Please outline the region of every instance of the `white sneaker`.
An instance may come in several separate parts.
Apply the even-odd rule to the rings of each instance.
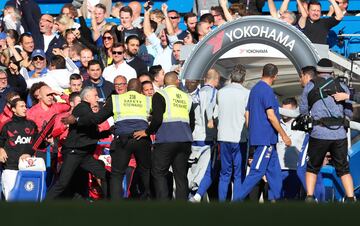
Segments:
[[[201,201],[201,196],[197,193],[187,201],[194,203],[200,203]]]

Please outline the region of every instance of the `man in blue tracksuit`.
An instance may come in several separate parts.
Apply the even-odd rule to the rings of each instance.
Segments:
[[[192,151],[188,161],[191,165],[188,172],[189,187],[192,191],[197,190],[196,194],[188,200],[192,202],[199,202],[205,194],[212,183],[213,176],[214,176],[211,158],[212,148],[215,144],[217,130],[214,121],[217,116],[216,113],[216,101],[217,91],[216,87],[219,85],[220,77],[219,72],[214,69],[210,69],[205,76],[205,83],[203,87],[196,92],[193,101],[195,108],[195,127],[193,133]]]
[[[262,177],[265,175],[269,184],[269,200],[273,201],[279,199],[281,194],[282,179],[281,174],[281,170],[276,149],[276,144],[278,141],[278,132],[286,146],[291,146],[291,141],[280,125],[279,105],[276,97],[271,87],[272,83],[277,79],[278,70],[276,66],[272,64],[266,64],[263,68],[262,79],[251,89],[246,114],[249,130],[249,138],[250,146],[255,146],[255,151],[249,173],[243,182],[239,196],[239,200],[243,200]]]
[[[249,90],[242,86],[243,81],[245,80],[246,70],[244,66],[240,64],[237,64],[230,73],[231,83],[219,90],[217,98],[219,112],[218,115],[219,122],[218,127],[218,139],[220,146],[220,150],[221,166],[218,191],[219,201],[226,201],[229,184],[233,176],[233,189],[232,200],[235,201],[239,200],[239,195],[241,190],[241,186],[246,174],[247,135],[247,132],[245,124],[245,113],[249,95]]]

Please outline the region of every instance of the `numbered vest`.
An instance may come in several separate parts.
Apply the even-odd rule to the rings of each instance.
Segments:
[[[115,122],[123,121],[124,120],[135,119],[147,121],[148,116],[151,110],[151,98],[134,91],[129,91],[125,93],[118,95],[112,95],[112,99],[114,119]]]
[[[178,89],[174,86],[169,86],[162,90],[157,91],[164,97],[166,104],[166,109],[163,116],[163,123],[170,122],[174,122],[179,121],[189,123],[189,114],[191,106],[191,97],[187,94]]]

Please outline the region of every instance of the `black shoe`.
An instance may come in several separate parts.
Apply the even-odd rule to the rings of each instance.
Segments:
[[[313,195],[308,195],[307,197],[306,195],[305,202],[308,203],[317,203],[317,201]]]
[[[355,203],[356,201],[356,197],[355,196],[351,197],[346,197],[348,196],[344,197],[343,202],[344,203]]]

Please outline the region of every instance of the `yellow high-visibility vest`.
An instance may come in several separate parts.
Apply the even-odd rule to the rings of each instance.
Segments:
[[[160,94],[164,97],[166,104],[166,109],[163,115],[163,122],[174,122],[179,121],[189,123],[189,114],[191,107],[192,103],[191,98],[188,94],[180,90],[174,86],[169,86],[165,88],[157,91]]]
[[[147,121],[147,119],[151,110],[151,98],[139,93],[135,91],[129,91],[125,93],[118,95],[112,95],[113,112],[114,116],[114,121],[116,122],[129,119],[136,119],[143,120]]]

